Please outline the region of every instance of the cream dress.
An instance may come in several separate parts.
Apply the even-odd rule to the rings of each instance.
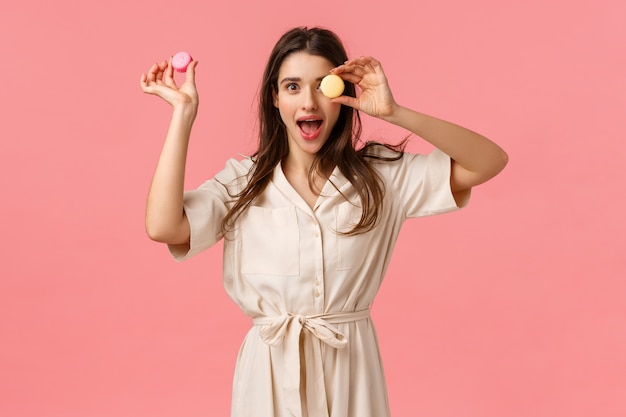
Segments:
[[[427,155],[405,154],[400,161],[375,163],[386,189],[383,211],[378,227],[365,234],[346,236],[336,233],[349,230],[360,218],[359,202],[354,188],[339,170],[335,169],[313,208],[309,207],[287,181],[280,164],[275,169],[272,180],[260,198],[241,215],[231,236],[224,242],[223,280],[226,291],[253,323],[240,349],[233,382],[232,417],[389,417],[387,393],[375,329],[368,312],[385,274],[399,231],[405,219],[447,212],[458,208],[449,187],[450,157],[437,150]],[[252,161],[231,159],[221,172],[195,190],[185,193],[184,203],[191,230],[190,245],[170,245],[170,251],[178,261],[196,255],[221,239],[220,223],[232,203],[232,196],[244,187]]]

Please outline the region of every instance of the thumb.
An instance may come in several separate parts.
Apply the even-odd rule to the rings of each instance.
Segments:
[[[353,97],[347,96],[341,96],[330,100],[334,103],[336,103],[348,106],[356,109],[359,110],[359,103],[357,99]]]

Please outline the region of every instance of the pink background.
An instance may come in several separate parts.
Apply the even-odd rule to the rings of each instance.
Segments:
[[[295,25],[324,25],[342,36],[352,56],[371,54],[383,62],[397,101],[416,109],[466,125],[494,139],[508,151],[511,163],[499,177],[475,190],[470,206],[457,213],[407,223],[373,313],[378,328],[387,375],[392,412],[396,416],[487,417],[626,416],[626,263],[624,253],[624,163],[626,131],[626,5],[622,0],[509,2],[500,0],[454,1],[315,2],[273,1],[105,1],[4,1],[0,7],[0,50],[4,61],[0,91],[0,176],[2,233],[0,275],[0,415],[10,417],[228,416],[232,372],[239,345],[250,323],[226,296],[221,287],[221,246],[183,264],[174,263],[163,246],[148,240],[143,229],[144,199],[171,113],[165,102],[142,94],[137,81],[152,63],[185,48],[197,58],[201,109],[193,134],[186,182],[189,189],[216,173],[227,158],[254,150],[256,94],[267,55],[280,34]],[[367,120],[366,137],[399,140],[405,132]],[[430,150],[417,137],[410,145],[412,151]]]

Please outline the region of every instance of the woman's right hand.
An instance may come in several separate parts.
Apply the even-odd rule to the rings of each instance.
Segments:
[[[141,75],[140,84],[144,93],[156,95],[166,101],[176,109],[180,108],[191,112],[195,116],[198,107],[199,99],[195,83],[195,68],[198,62],[193,60],[186,69],[186,78],[183,84],[179,88],[174,79],[174,71],[172,65],[172,56],[168,61],[153,64],[148,73]]]

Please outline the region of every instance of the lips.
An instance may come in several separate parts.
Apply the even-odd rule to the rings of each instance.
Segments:
[[[319,136],[323,122],[323,120],[317,117],[306,116],[301,118],[296,122],[300,130],[301,136],[306,140],[314,140]]]

